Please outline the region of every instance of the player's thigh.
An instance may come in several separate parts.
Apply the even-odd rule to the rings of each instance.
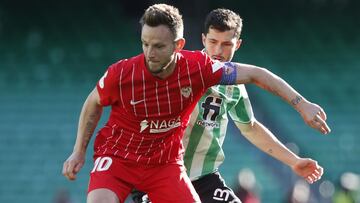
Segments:
[[[189,203],[200,202],[200,199],[191,183],[191,182],[185,171],[185,167],[175,164],[170,164],[166,166],[163,166],[157,173],[152,176],[148,190],[148,195],[152,203],[166,203],[170,202],[175,203]]]
[[[120,201],[115,193],[108,189],[102,188],[100,189],[96,189],[91,191],[87,196],[87,203],[120,203]]]
[[[112,176],[107,174],[103,174],[97,175],[91,174],[88,189],[88,203],[91,202],[98,202],[94,200],[101,200],[103,196],[107,196],[103,194],[108,194],[110,199],[114,199],[113,198],[114,195],[118,201],[108,201],[111,202],[124,202],[130,192],[131,188],[131,186],[124,183],[116,179]]]
[[[241,203],[240,199],[236,196],[232,190],[225,183],[225,182],[221,176],[218,172],[210,174],[209,174],[199,179],[200,180],[193,181],[193,184],[202,202],[211,203]]]
[[[137,169],[130,168],[123,164],[114,157],[99,157],[95,161],[95,165],[93,169],[90,174],[90,178],[88,186],[88,195],[91,201],[95,202],[97,201],[93,201],[94,198],[99,199],[98,196],[103,197],[103,193],[108,193],[115,194],[119,202],[124,202],[133,187],[131,183],[134,180],[130,178],[127,179],[126,177],[130,177],[134,174],[128,175],[128,171],[135,170]],[[107,160],[105,161],[98,161],[100,163],[96,164],[96,163],[98,159],[101,160]],[[111,198],[114,195],[110,195]]]

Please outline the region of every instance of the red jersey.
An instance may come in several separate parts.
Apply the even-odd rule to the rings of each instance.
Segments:
[[[105,126],[98,132],[95,142],[94,148],[95,156],[113,155],[121,157],[128,160],[150,165],[162,164],[170,162],[182,162],[182,155],[184,151],[181,140],[185,129],[188,123],[190,114],[198,101],[208,88],[219,83],[222,75],[222,72],[207,55],[199,51],[182,51],[176,54],[177,59],[176,66],[173,73],[168,77],[164,79],[157,78],[150,73],[145,64],[145,58],[143,54],[133,57],[129,59],[121,60],[109,67],[107,71],[97,84],[97,88],[103,106],[111,105],[112,108],[109,119]]]

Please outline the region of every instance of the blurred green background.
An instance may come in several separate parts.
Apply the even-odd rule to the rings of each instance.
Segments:
[[[0,202],[66,202],[58,199],[68,196],[71,202],[85,202],[88,176],[92,166],[92,142],[89,146],[87,161],[75,182],[69,182],[61,174],[62,164],[71,152],[75,141],[78,118],[84,100],[109,65],[122,58],[126,58],[141,53],[139,17],[148,6],[161,1],[118,1],[112,0],[40,1],[0,0]],[[187,1],[162,1],[177,6],[183,14],[185,26],[186,49],[202,49],[201,34],[206,14],[212,9],[220,7],[232,9],[241,15],[244,20],[242,36],[243,43],[234,60],[268,68],[288,82],[310,101],[320,104],[326,112],[332,132],[329,136],[324,136],[307,127],[297,112],[282,100],[252,85],[247,86],[256,117],[273,131],[281,141],[301,156],[316,159],[326,170],[321,181],[308,187],[311,195],[307,202],[331,202],[341,184],[359,200],[360,144],[360,89],[358,82],[360,75],[360,2],[355,0],[295,0],[263,1],[259,0]],[[260,151],[243,138],[234,126],[230,124],[225,145],[226,160],[220,170],[229,185],[236,189],[238,171],[247,167],[254,172],[257,182],[257,191],[262,201],[271,203],[286,202],[291,190],[298,179],[289,168]],[[346,171],[355,175],[344,183],[341,178]],[[101,120],[100,126],[107,120],[108,110]]]

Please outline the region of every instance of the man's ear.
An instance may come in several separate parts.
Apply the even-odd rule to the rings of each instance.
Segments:
[[[240,47],[242,43],[242,39],[238,39],[236,43],[236,49],[234,50],[238,50]]]
[[[180,38],[176,40],[175,43],[175,52],[178,52],[184,48],[186,40],[184,38]]]
[[[206,36],[203,32],[202,34],[202,39],[203,47],[205,47],[205,46],[206,42],[205,44],[206,40]]]

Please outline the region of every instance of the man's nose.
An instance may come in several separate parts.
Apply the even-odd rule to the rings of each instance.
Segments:
[[[149,58],[153,58],[155,56],[155,52],[153,48],[151,47],[149,47],[147,51],[148,53],[147,54]]]
[[[216,45],[214,51],[215,49],[215,54],[217,55],[221,55],[223,50],[221,45]]]

